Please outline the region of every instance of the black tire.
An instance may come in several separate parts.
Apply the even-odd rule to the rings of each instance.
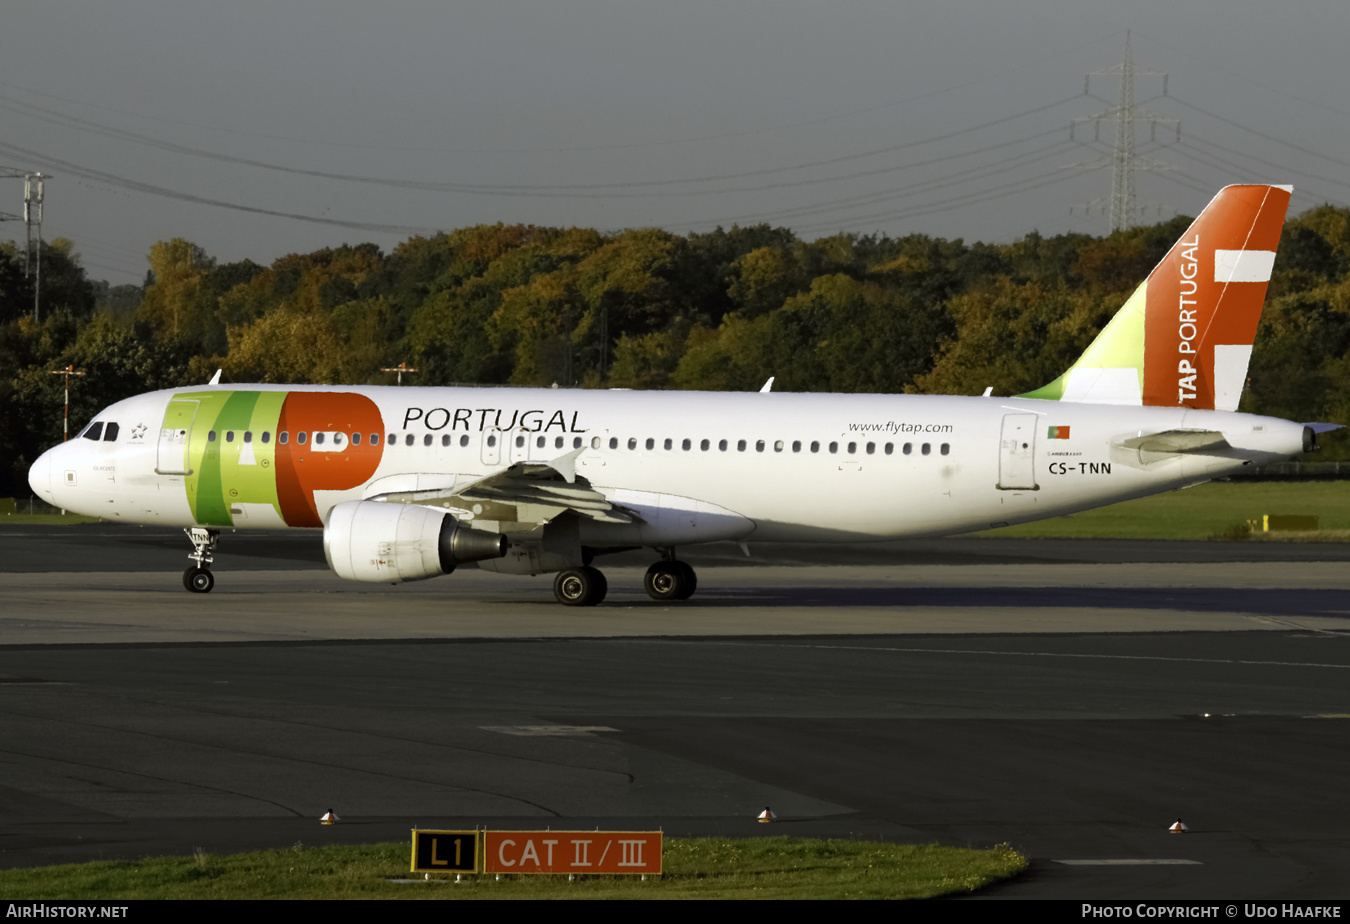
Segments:
[[[644,589],[651,598],[658,601],[666,601],[680,599],[678,595],[682,584],[682,575],[675,562],[665,561],[658,561],[650,566],[644,577]]]
[[[186,590],[195,593],[208,593],[214,588],[214,577],[210,570],[198,567],[190,567],[183,573],[183,583]]]
[[[684,562],[677,561],[673,563],[681,570],[682,578],[682,585],[677,595],[676,599],[683,600],[690,598],[695,592],[697,588],[697,579],[695,571],[691,566]]]
[[[602,601],[607,594],[607,581],[602,573],[593,567],[585,566],[560,572],[555,579],[554,588],[555,600],[567,606],[593,606]]]
[[[681,600],[688,599],[695,591],[697,584],[696,576],[692,568],[684,562],[663,560],[655,563],[649,568],[644,577],[644,588],[650,597],[659,601]]]

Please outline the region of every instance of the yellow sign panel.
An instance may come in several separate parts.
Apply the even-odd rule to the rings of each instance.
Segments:
[[[478,869],[478,843],[479,833],[475,831],[453,831],[412,829],[412,872],[446,872],[475,873]]]

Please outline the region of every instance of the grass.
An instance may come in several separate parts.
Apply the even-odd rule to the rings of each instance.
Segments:
[[[983,536],[1051,538],[1108,538],[1192,540],[1245,538],[1247,520],[1260,521],[1263,515],[1317,515],[1320,520],[1318,533],[1257,534],[1257,538],[1293,541],[1343,541],[1350,536],[1350,483],[1334,481],[1303,481],[1299,482],[1240,482],[1204,484],[1193,488],[1116,504],[1077,514],[983,532]]]
[[[987,850],[799,838],[705,839],[665,839],[664,877],[652,878],[592,876],[569,881],[565,876],[473,876],[460,883],[445,880],[396,883],[390,880],[420,878],[408,873],[410,848],[404,843],[288,849],[224,856],[199,853],[191,856],[0,871],[0,892],[7,900],[367,898],[442,899],[609,899],[833,899],[918,898],[968,892],[1021,873],[1027,859],[1006,844]]]
[[[1060,517],[979,533],[984,536],[1042,538],[1122,538],[1126,539],[1231,540],[1253,538],[1269,541],[1350,541],[1350,483],[1337,481],[1211,483],[1183,490],[1108,506],[1066,517]],[[1281,515],[1298,514],[1319,516],[1319,531],[1259,534],[1253,537],[1247,527],[1248,520],[1259,521],[1264,514]],[[33,525],[67,525],[99,521],[76,515],[45,515],[7,514],[0,510],[0,524]]]
[[[27,514],[9,513],[0,515],[0,524],[60,526],[100,522],[99,518],[89,517],[76,514]]]

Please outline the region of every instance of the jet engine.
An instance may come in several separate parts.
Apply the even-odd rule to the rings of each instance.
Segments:
[[[458,564],[503,557],[508,546],[505,535],[468,528],[447,512],[422,506],[372,501],[349,501],[333,506],[324,529],[324,550],[330,568],[341,577],[360,581],[385,582],[418,580],[452,572]]]

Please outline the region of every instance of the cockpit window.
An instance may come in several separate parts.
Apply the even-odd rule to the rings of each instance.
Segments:
[[[81,435],[85,438],[93,441],[97,441],[101,439],[103,427],[103,422],[98,421],[89,425]]]
[[[103,441],[111,442],[116,440],[119,432],[119,425],[115,422],[108,422],[104,428]]]

